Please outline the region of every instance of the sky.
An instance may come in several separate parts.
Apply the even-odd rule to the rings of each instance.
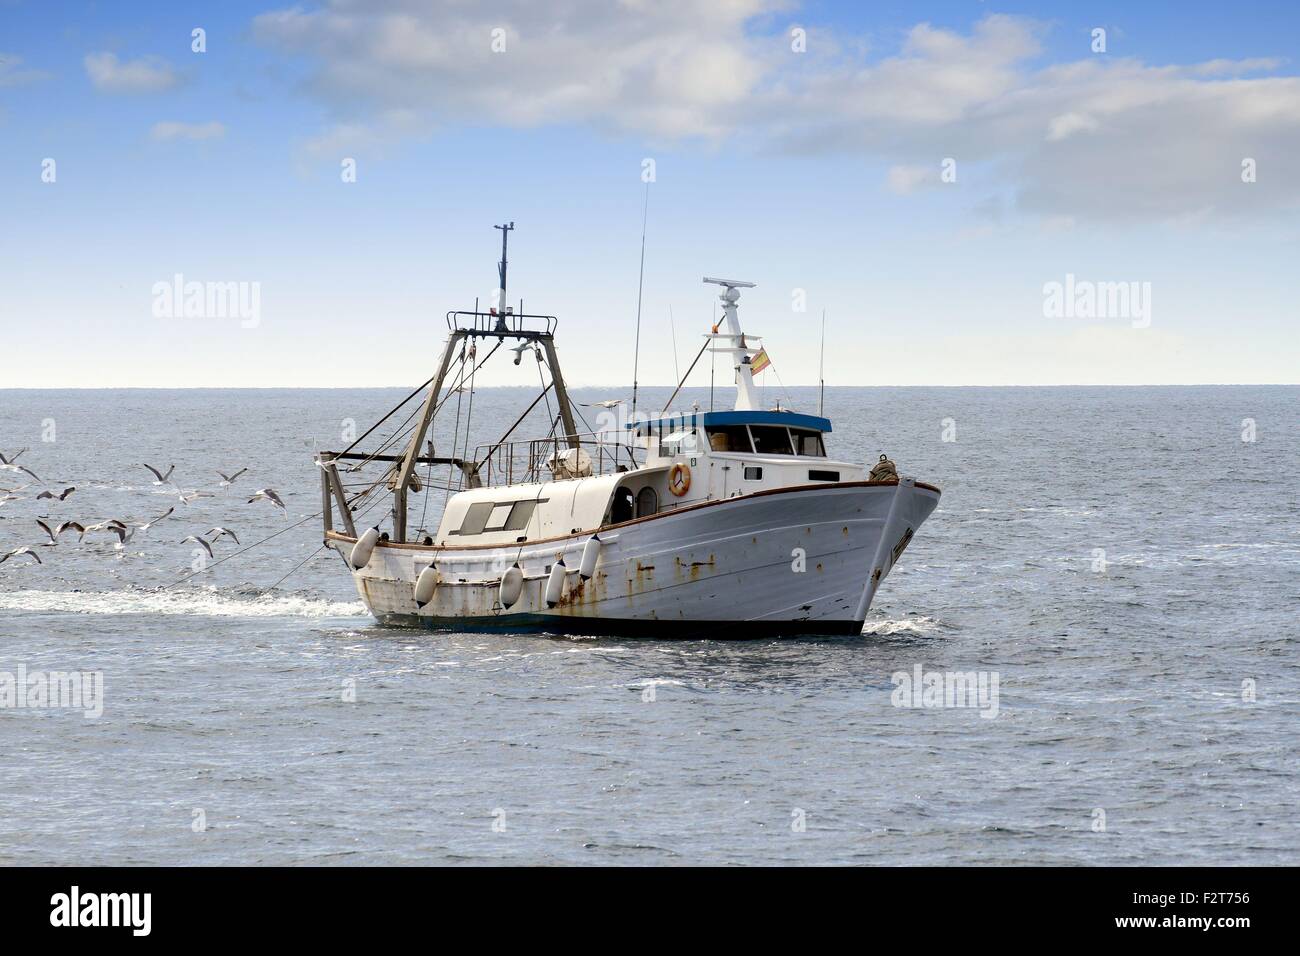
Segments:
[[[829,386],[1300,383],[1300,76],[1300,7],[1290,3],[803,3],[739,0],[698,4],[661,0],[468,3],[401,0],[184,4],[0,2],[0,387],[413,386],[433,374],[446,334],[445,314],[493,296],[502,222],[512,221],[509,300],[558,318],[557,344],[567,382],[627,391],[632,380],[643,210],[648,208],[638,376],[642,384],[673,384],[703,343],[718,302],[705,274],[752,281],[739,309],[745,331],[762,335],[774,367],[763,376],[786,386],[817,383],[825,312],[824,376]],[[529,371],[504,362],[486,369],[480,384],[524,384]],[[691,384],[707,383],[707,359]]]

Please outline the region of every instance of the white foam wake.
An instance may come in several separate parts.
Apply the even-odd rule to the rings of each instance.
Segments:
[[[867,621],[864,626],[863,634],[871,635],[890,636],[898,634],[914,634],[920,636],[925,636],[937,633],[944,629],[945,625],[936,619],[926,616],[897,620]]]
[[[105,591],[66,591],[20,590],[0,593],[0,609],[4,610],[112,615],[128,614],[189,615],[219,617],[308,617],[312,618],[364,616],[367,612],[362,602],[338,602],[292,595],[243,596],[214,590],[197,591],[127,590]]]

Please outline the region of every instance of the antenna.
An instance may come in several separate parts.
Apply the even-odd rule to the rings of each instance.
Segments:
[[[639,345],[639,339],[641,323],[642,299],[646,237],[646,226],[648,214],[649,181],[646,181],[643,210],[643,224],[641,242],[640,266],[638,284],[638,293],[634,358],[633,394],[631,404],[631,411],[634,415],[636,410],[638,389]]]
[[[725,324],[727,331],[719,336],[716,325],[707,340],[712,341],[719,339],[726,340],[728,344],[724,346],[715,345],[714,349],[732,353],[737,387],[735,411],[753,410],[759,407],[759,396],[755,389],[751,364],[751,352],[759,351],[747,343],[738,319],[737,308],[742,289],[755,287],[755,283],[739,280],[724,279],[705,276],[702,282],[722,286],[723,290],[719,297],[723,310],[723,318],[719,324]]]
[[[826,311],[823,307],[821,330],[821,340],[819,364],[819,396],[818,413],[819,417],[823,415],[824,397],[824,357],[825,335]]]
[[[678,362],[678,358],[675,334],[675,322],[673,317],[673,313],[671,305],[669,306],[670,320],[670,329],[672,336],[673,355],[674,359],[675,376],[680,382],[680,370]]]
[[[507,283],[507,253],[508,233],[516,227],[512,220],[509,224],[495,225],[494,228],[502,231],[502,257],[499,263],[499,290],[498,305],[500,313],[503,317],[507,309],[507,299],[506,295]]]

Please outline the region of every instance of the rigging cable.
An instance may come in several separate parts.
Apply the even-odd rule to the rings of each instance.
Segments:
[[[639,342],[641,320],[646,234],[646,226],[648,215],[649,180],[646,183],[643,210],[643,220],[639,277],[634,358],[634,377],[631,410],[634,416],[636,410],[638,390]]]

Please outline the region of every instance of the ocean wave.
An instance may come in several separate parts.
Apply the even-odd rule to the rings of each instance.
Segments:
[[[866,635],[890,636],[900,634],[913,634],[921,636],[931,635],[941,631],[949,626],[934,618],[926,616],[917,617],[895,620],[869,621],[865,623],[862,633]]]
[[[224,617],[305,617],[312,618],[365,616],[367,612],[362,602],[339,602],[299,595],[273,594],[258,596],[234,595],[215,589],[165,591],[160,589],[130,589],[126,590],[86,591],[19,590],[0,593],[0,610],[77,613],[92,615],[149,614]]]

